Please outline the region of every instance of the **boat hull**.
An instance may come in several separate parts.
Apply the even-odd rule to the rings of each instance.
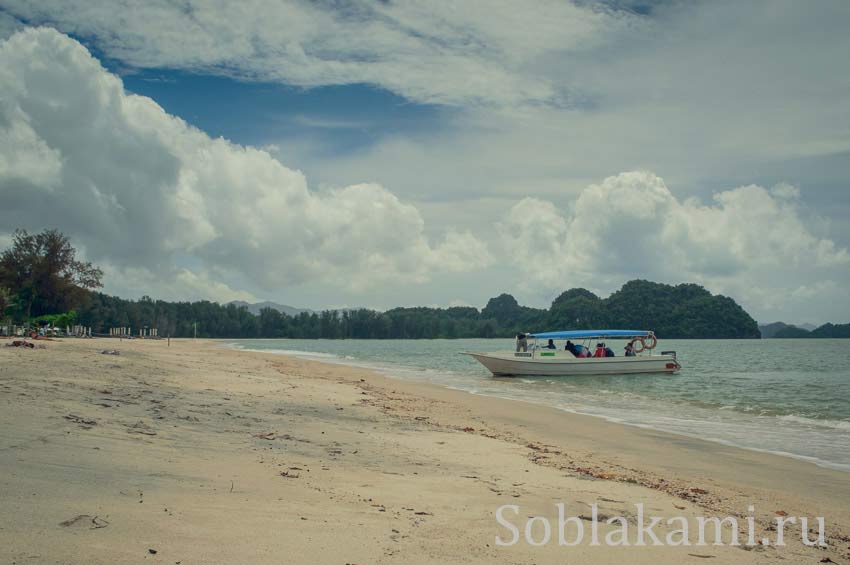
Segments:
[[[662,355],[626,357],[592,358],[572,358],[559,356],[550,358],[540,357],[517,357],[511,354],[463,352],[474,358],[487,368],[494,376],[560,376],[626,374],[647,373],[674,373],[681,367],[673,355]]]

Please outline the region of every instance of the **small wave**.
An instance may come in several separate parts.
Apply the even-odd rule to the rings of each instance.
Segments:
[[[806,425],[839,430],[850,431],[850,421],[842,420],[817,419],[793,415],[783,415],[775,417],[779,420],[786,422],[791,422]]]
[[[277,349],[253,349],[241,347],[240,349],[246,351],[269,353],[280,355],[286,355],[305,358],[340,359],[341,357],[335,354],[320,352],[303,351],[299,350]]]

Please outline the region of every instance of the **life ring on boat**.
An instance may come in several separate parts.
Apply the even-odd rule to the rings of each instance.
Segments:
[[[631,342],[634,353],[639,353],[643,352],[646,348],[645,344],[642,338],[634,338]],[[637,344],[640,346],[639,348],[635,345]]]
[[[641,342],[645,349],[650,349],[648,350],[654,349],[657,345],[657,339],[654,334],[649,334],[648,336],[641,338]],[[648,339],[652,343],[650,344],[645,343]]]

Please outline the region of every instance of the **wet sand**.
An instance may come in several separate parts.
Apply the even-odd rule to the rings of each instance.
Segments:
[[[45,342],[46,349],[0,348],[0,563],[493,563],[817,563],[824,559],[850,564],[850,475],[799,461],[621,425],[520,402],[481,397],[428,385],[390,379],[366,370],[266,354],[230,351],[213,342],[185,340],[160,341],[68,340]],[[638,519],[635,504],[642,503],[648,516],[686,517],[737,515],[742,524],[753,504],[758,539],[777,535],[768,528],[778,514],[824,518],[829,548],[805,547],[797,527],[788,526],[785,547],[683,546],[558,546],[556,533],[546,546],[534,547],[522,540],[509,548],[496,545],[496,535],[508,540],[512,533],[497,523],[494,512],[502,505],[517,505],[520,512],[504,514],[522,531],[528,516],[545,515],[556,527],[558,501],[589,530],[592,503],[603,517],[622,516],[634,531]],[[654,530],[663,541],[672,528],[663,523]],[[599,527],[601,539],[614,528],[603,523]],[[103,349],[119,349],[118,356],[100,354]],[[534,539],[543,536],[538,522]]]

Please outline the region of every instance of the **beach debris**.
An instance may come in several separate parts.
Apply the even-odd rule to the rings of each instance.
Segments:
[[[788,514],[786,511],[782,510],[778,510],[774,513],[778,516],[787,516]]]
[[[819,560],[820,563],[836,563],[829,558],[829,557],[825,557]]]
[[[704,489],[696,487],[693,487],[689,489],[691,493],[702,495],[708,494],[708,491]]]
[[[712,555],[698,554],[689,553],[688,555],[694,557],[706,559],[710,558],[714,558],[717,556]]]
[[[100,351],[101,354],[108,355],[120,355],[120,351],[113,349],[105,349]]]
[[[148,551],[149,554],[154,555],[158,553],[159,552],[155,549],[149,548]]]
[[[275,440],[277,436],[275,432],[267,432],[263,433],[253,434],[253,437],[266,440]]]
[[[81,526],[88,526],[88,529],[100,529],[108,526],[109,522],[97,516],[84,515],[78,515],[68,520],[59,523],[59,526],[64,527]]]
[[[134,424],[128,426],[128,433],[132,433],[141,434],[152,436],[157,435],[157,432],[152,428],[142,421],[139,421]]]
[[[601,513],[596,516],[596,520],[601,522],[606,521],[611,517],[607,515]],[[577,517],[581,520],[592,522],[595,520],[592,516],[588,516],[584,514],[581,514]]]
[[[303,443],[311,443],[311,441],[306,439],[294,437],[289,434],[284,434],[280,436],[280,438],[286,440],[297,441]]]
[[[84,418],[75,414],[68,414],[63,417],[68,420],[78,424],[85,429],[89,429],[93,426],[98,425],[96,420]]]
[[[295,473],[291,473],[288,471],[282,471],[278,474],[282,477],[287,478],[299,478],[300,474]]]
[[[589,478],[606,480],[617,479],[618,475],[611,473],[601,471],[596,469],[581,467],[577,467],[573,470],[578,473]],[[535,455],[531,457],[532,462],[537,462],[542,459],[547,459],[543,456]]]
[[[15,340],[10,343],[5,344],[8,347],[22,347],[31,349],[35,348],[35,344],[24,340]]]

